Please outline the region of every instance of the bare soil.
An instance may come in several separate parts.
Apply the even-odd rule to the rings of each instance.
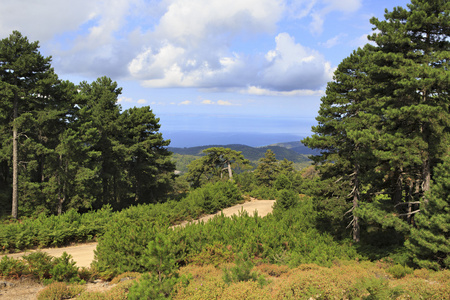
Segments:
[[[0,300],[14,299],[15,300],[26,300],[37,299],[37,293],[45,287],[27,278],[16,280],[0,281]],[[94,258],[94,251],[98,243],[87,243],[78,245],[60,248],[47,248],[38,250],[46,252],[52,256],[57,257],[61,256],[63,252],[70,254],[78,267],[85,267],[89,268]],[[228,217],[239,214],[242,211],[246,211],[252,215],[256,210],[259,216],[263,217],[272,211],[275,200],[261,200],[251,199],[251,201],[228,208],[216,214],[208,215],[192,222],[205,222],[212,218],[216,215],[222,213]],[[89,284],[86,286],[87,290],[92,290],[99,291],[110,288],[105,286],[103,282],[96,284]],[[9,257],[18,258],[37,250],[28,251],[12,254],[8,254]],[[183,222],[180,226],[184,226],[190,222]],[[1,255],[0,259],[5,256]]]

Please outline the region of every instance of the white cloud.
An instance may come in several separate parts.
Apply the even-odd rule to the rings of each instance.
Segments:
[[[32,40],[38,39],[48,41],[46,45],[53,57],[53,64],[58,74],[74,74],[93,77],[106,76],[139,80],[145,87],[192,87],[208,89],[243,91],[252,86],[276,93],[289,93],[300,90],[318,90],[331,78],[331,66],[320,53],[297,42],[287,33],[278,33],[281,18],[291,11],[294,18],[307,18],[311,30],[319,34],[329,12],[351,13],[359,8],[362,0],[244,0],[236,1],[214,0],[81,0],[74,2],[59,0],[28,1],[22,0],[0,0],[0,34],[7,35],[13,29],[19,29]],[[253,38],[262,35],[266,38],[277,35],[272,50],[266,48],[258,53],[245,53]],[[323,45],[330,46],[338,39],[331,39]],[[232,48],[239,43],[238,51]]]
[[[293,0],[290,4],[288,9],[289,9],[291,15],[295,18],[301,19],[307,17],[311,18],[309,26],[311,33],[316,34],[321,34],[323,30],[323,25],[328,14],[334,11],[337,11],[346,14],[352,13],[358,10],[362,5],[362,0]]]
[[[190,105],[192,102],[188,100],[182,102],[180,102],[179,105]]]
[[[125,102],[133,102],[133,99],[131,98],[126,97],[122,96],[123,97],[119,97],[117,101],[118,103]]]
[[[222,100],[218,100],[217,103],[218,105],[223,106],[232,106],[233,104],[231,102]]]
[[[230,101],[224,100],[219,100],[215,102],[216,101],[208,100],[202,100],[202,102],[201,103],[205,105],[210,105],[227,106],[239,106],[242,104],[235,104]]]
[[[320,45],[325,47],[326,48],[331,48],[341,43],[341,39],[347,36],[347,34],[342,33],[338,35],[337,35],[334,37],[330,39],[329,39],[324,43],[320,43]]]
[[[46,42],[56,35],[64,32],[77,30],[80,25],[85,23],[98,17],[101,10],[99,1],[85,0],[71,1],[69,8],[67,1],[55,0],[46,0],[34,1],[16,0],[12,1],[8,0],[0,0],[1,13],[0,14],[0,36],[5,37],[12,33],[13,30],[18,30],[32,41],[37,40],[41,42]]]
[[[148,101],[144,99],[140,99],[136,102],[139,104],[146,104],[147,102]]]
[[[240,93],[247,94],[262,96],[289,96],[287,97],[296,96],[321,96],[325,95],[325,91],[323,90],[308,90],[304,89],[300,90],[284,91],[275,91],[254,86],[251,86],[247,88],[240,91]]]
[[[332,79],[332,69],[330,63],[318,52],[303,46],[299,43],[295,43],[294,39],[288,33],[281,33],[276,38],[276,49],[266,58],[270,57],[269,61],[271,64],[262,73],[261,83],[254,86],[262,86],[263,88],[278,91],[291,91],[301,89],[317,89],[322,86],[328,81]]]

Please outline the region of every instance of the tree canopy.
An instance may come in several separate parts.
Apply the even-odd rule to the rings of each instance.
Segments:
[[[415,221],[415,214],[422,212],[422,216],[417,221],[424,219],[423,206],[434,197],[430,182],[442,175],[434,170],[449,149],[450,115],[449,82],[450,34],[450,2],[443,0],[424,1],[412,0],[407,8],[397,7],[390,11],[386,10],[385,20],[371,19],[375,33],[368,37],[373,43],[355,51],[338,66],[333,81],[329,83],[317,117],[318,125],[313,128],[314,135],[303,140],[307,146],[321,150],[321,154],[314,157],[315,162],[322,175],[322,180],[334,182],[334,190],[329,192],[336,198],[335,205],[342,206],[340,218],[344,219],[344,211],[351,212],[353,217],[349,225],[353,228],[353,240],[359,241],[360,224],[361,220],[367,225],[379,224],[381,230],[392,228],[407,238],[411,229],[420,225]],[[429,216],[428,222],[439,222]]]
[[[41,212],[60,213],[69,208],[82,209],[99,208],[106,204],[119,208],[132,204],[163,201],[171,188],[175,166],[167,149],[170,141],[163,139],[158,119],[149,107],[133,108],[123,111],[117,102],[122,90],[111,78],[101,77],[91,83],[82,82],[78,85],[60,80],[51,67],[51,58],[40,55],[38,42],[31,42],[15,30],[9,37],[0,41],[0,138],[2,142],[0,148],[0,185],[2,189],[0,201],[3,210],[1,214],[11,213],[13,218],[17,218],[19,214],[28,215]]]

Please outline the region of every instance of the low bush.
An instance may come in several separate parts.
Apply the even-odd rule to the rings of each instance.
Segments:
[[[384,278],[378,278],[374,277],[372,278],[365,278],[359,281],[350,288],[347,294],[348,299],[361,299],[361,297],[364,299],[382,300],[389,299],[396,299],[405,292],[399,287],[393,287],[389,286],[388,280]]]
[[[234,254],[220,243],[216,243],[213,245],[206,245],[204,249],[200,253],[196,254],[191,254],[189,258],[188,257],[188,262],[197,265],[201,266],[206,265],[212,265],[216,267],[222,264],[232,262],[234,259]],[[231,245],[229,248],[231,249]]]
[[[0,250],[4,252],[34,248],[38,247],[61,246],[69,244],[73,242],[83,242],[90,241],[103,234],[107,225],[110,221],[113,213],[111,206],[106,206],[100,210],[92,211],[87,213],[81,214],[72,209],[68,211],[60,216],[48,216],[44,214],[40,214],[36,219],[26,218],[22,220],[0,225]]]
[[[397,264],[397,265],[392,266],[387,269],[387,272],[391,274],[393,277],[397,279],[402,278],[408,274],[412,274],[413,273],[413,269],[409,267],[400,265]]]
[[[250,259],[247,253],[241,251],[236,257],[235,266],[229,268],[223,268],[223,279],[225,283],[229,285],[234,282],[249,281],[259,282],[258,283],[261,287],[268,283],[263,275],[259,275],[256,271],[252,271],[254,265]]]
[[[24,261],[11,258],[7,256],[4,256],[0,262],[0,277],[9,278],[19,278],[23,275],[29,274],[28,273],[28,267],[26,263]]]
[[[52,257],[46,253],[38,251],[25,256],[21,259],[15,259],[4,256],[0,263],[0,277],[6,277],[4,278],[13,277],[18,278],[25,275],[30,275],[39,281],[46,284],[57,281],[63,281],[75,283],[76,282],[85,282],[79,275],[78,270],[71,256],[64,252],[61,257],[58,258]],[[86,276],[86,271],[83,271],[82,276]]]
[[[77,297],[79,295],[84,291],[85,287],[80,285],[68,285],[62,282],[55,282],[47,286],[47,287],[40,291],[37,297],[38,300],[52,300],[69,299]]]

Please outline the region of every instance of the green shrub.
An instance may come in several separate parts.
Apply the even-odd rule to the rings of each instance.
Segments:
[[[35,276],[38,280],[42,282],[42,281],[51,277],[50,271],[53,267],[52,256],[45,252],[37,251],[23,257],[23,258],[27,263],[31,274]]]
[[[250,196],[251,196],[257,199],[266,200],[275,200],[277,197],[277,190],[274,188],[263,186],[258,186],[258,187],[250,192]]]
[[[5,256],[4,256],[0,262],[0,277],[10,278],[13,277],[18,278],[29,273],[28,268],[26,262]]]
[[[233,261],[234,255],[231,251],[226,248],[220,243],[216,243],[213,245],[206,245],[204,249],[200,253],[191,255],[188,260],[191,263],[202,266],[205,265],[213,265],[216,267],[224,263],[229,263]]]
[[[174,287],[179,281],[179,279],[174,277],[163,278],[161,281],[156,274],[144,274],[139,282],[130,287],[128,295],[128,299],[134,300],[147,299],[163,299],[170,298],[171,293]]]
[[[351,287],[348,291],[347,295],[348,299],[357,299],[376,300],[395,299],[399,296],[403,294],[403,290],[399,287],[390,287],[387,279],[381,278],[365,278],[360,280]]]
[[[389,273],[395,278],[398,279],[402,278],[408,274],[412,274],[413,273],[413,269],[409,267],[397,264],[393,266],[388,268],[387,271]]]
[[[289,179],[285,174],[280,174],[277,178],[274,183],[274,188],[277,190],[283,190],[287,189],[288,190],[292,188],[292,183]]]
[[[78,276],[78,269],[75,262],[73,261],[72,256],[63,251],[62,257],[56,258],[53,259],[53,265],[49,272],[51,276],[51,281],[55,281],[76,282],[81,280]]]
[[[277,201],[275,202],[274,209],[274,213],[286,210],[292,208],[298,204],[300,199],[299,194],[295,191],[293,190],[283,189],[279,191],[278,192]]]
[[[252,272],[254,265],[251,261],[247,253],[242,252],[237,255],[235,262],[235,266],[230,268],[231,269],[225,268],[223,270],[223,279],[225,283],[229,285],[233,282],[250,281],[254,281],[259,283],[260,287],[264,286],[267,282],[264,276],[259,274],[255,271]]]

